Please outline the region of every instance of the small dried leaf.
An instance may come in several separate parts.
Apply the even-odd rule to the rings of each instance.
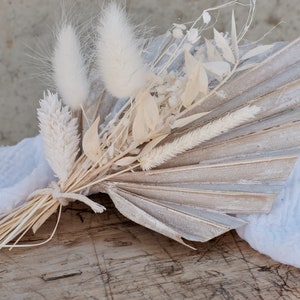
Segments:
[[[194,114],[190,116],[176,120],[171,126],[172,129],[179,128],[183,127],[192,122],[207,114],[209,112],[202,112],[204,113],[200,113]]]
[[[274,45],[272,44],[270,45],[261,45],[249,51],[245,54],[242,56],[241,60],[245,60],[250,58],[261,54],[272,48]]]
[[[145,121],[148,128],[154,131],[159,123],[160,123],[160,118],[158,106],[155,100],[155,98],[148,93],[143,100],[140,105],[144,106],[143,107]]]
[[[216,76],[219,80],[228,75],[231,70],[230,64],[224,61],[217,61],[215,62],[208,62],[203,64],[206,70],[214,76]]]
[[[134,142],[138,144],[138,145],[144,142],[149,133],[148,131],[148,127],[146,125],[144,117],[144,113],[143,106],[139,104],[136,110],[136,115],[133,122],[132,129],[132,134]]]
[[[185,65],[186,73],[188,76],[192,74],[194,71],[195,67],[198,62],[198,61],[190,52],[186,50],[184,54],[185,54]]]
[[[138,144],[140,144],[147,141],[150,131],[156,131],[157,125],[161,123],[158,106],[154,97],[148,92],[143,92],[137,96],[136,100],[137,104],[136,115],[133,122],[132,131],[134,141]]]
[[[208,92],[208,85],[209,83],[207,74],[205,69],[202,63],[200,63],[199,76],[199,88],[200,92],[202,92],[205,96]]]
[[[214,30],[214,39],[218,48],[220,49],[224,58],[229,62],[233,64],[235,63],[235,59],[232,51],[229,45],[228,46],[228,42],[215,28]]]
[[[188,77],[186,87],[181,97],[182,101],[182,104],[186,107],[190,106],[200,92],[204,93],[202,94],[207,94],[208,90],[208,78],[205,70],[201,62],[201,61],[196,60],[190,53],[191,52],[186,51],[185,53],[187,77]]]
[[[124,157],[119,160],[115,162],[115,165],[120,166],[127,166],[131,164],[136,161],[138,157],[136,156],[126,156],[128,157]]]
[[[100,142],[98,132],[98,128],[100,120],[100,119],[99,115],[97,118],[91,126],[86,132],[83,137],[82,145],[84,154],[88,157],[91,161],[96,162],[98,161],[100,154]]]
[[[186,107],[189,107],[200,92],[199,83],[200,63],[201,62],[198,62],[194,69],[193,74],[192,72],[188,78],[188,79],[185,90],[182,95],[181,97],[182,101],[182,105]]]
[[[212,43],[212,42],[206,39],[205,38],[205,42],[207,51],[207,55],[208,61],[223,61],[223,60],[220,54],[217,49]]]

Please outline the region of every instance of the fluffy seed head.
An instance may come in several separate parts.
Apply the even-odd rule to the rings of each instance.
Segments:
[[[79,110],[83,102],[87,99],[89,91],[89,82],[87,78],[85,64],[84,66],[84,61],[81,51],[80,43],[73,26],[69,24],[63,24],[59,33],[58,34],[53,56],[52,60],[54,81],[64,103],[70,106],[72,110]]]
[[[139,89],[145,84],[147,75],[146,67],[143,63],[141,56],[141,52],[139,47],[139,43],[134,34],[134,30],[122,8],[114,2],[113,2],[105,8],[99,23],[98,28],[99,39],[97,45],[97,56],[101,77],[108,91],[115,97],[120,98],[134,97]]]
[[[253,119],[260,111],[260,107],[254,106],[247,106],[239,109],[196,129],[191,131],[169,143],[155,148],[144,155],[139,159],[143,170],[148,170],[158,166],[178,155],[199,145],[204,142],[216,137]]]
[[[51,94],[49,91],[40,102],[40,107],[38,110],[38,115],[40,130],[43,140],[45,154],[50,166],[60,180],[65,181],[72,168],[79,150],[79,141],[77,125],[77,119],[72,118],[70,110],[67,106],[63,107],[61,101],[59,101],[57,94]]]

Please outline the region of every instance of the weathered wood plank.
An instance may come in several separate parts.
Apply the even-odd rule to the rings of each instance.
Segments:
[[[57,233],[52,241],[46,246],[28,249],[0,250],[0,299],[30,299],[34,300],[45,299],[53,300],[68,299],[97,299],[101,300],[112,299],[120,300],[137,299],[251,299],[296,299],[300,297],[300,270],[284,265],[279,264],[253,250],[234,233],[229,233],[206,243],[195,243],[196,252],[169,239],[124,219],[106,200],[105,204],[110,206],[106,213],[97,216],[76,203],[65,211]],[[25,240],[40,240],[48,236],[56,220],[54,215],[36,236],[27,235]],[[63,274],[73,274],[73,276],[61,276]],[[53,280],[44,280],[50,276]]]

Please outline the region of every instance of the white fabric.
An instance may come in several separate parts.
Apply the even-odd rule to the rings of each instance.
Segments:
[[[37,189],[46,187],[54,178],[53,173],[45,159],[43,151],[41,135],[23,140],[14,146],[0,147],[0,214],[10,211],[13,208],[19,205],[26,200],[27,196]]]
[[[298,159],[284,189],[277,198],[270,213],[262,215],[257,215],[239,216],[249,222],[249,224],[237,230],[238,234],[250,244],[256,250],[271,257],[275,260],[283,263],[292,265],[296,267],[300,267],[300,159]]]

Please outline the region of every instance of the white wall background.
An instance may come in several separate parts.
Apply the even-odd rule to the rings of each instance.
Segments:
[[[21,139],[37,134],[38,130],[36,118],[36,109],[38,105],[38,101],[47,87],[47,83],[41,72],[37,76],[33,62],[26,54],[31,53],[30,48],[37,50],[37,44],[47,44],[51,37],[51,29],[54,25],[61,0],[0,0],[0,145],[7,145],[15,143]],[[126,4],[130,15],[138,22],[146,21],[153,30],[154,34],[163,33],[175,22],[179,23],[193,20],[199,15],[203,9],[227,2],[218,0],[205,1],[201,0],[127,0]],[[281,21],[283,22],[266,37],[264,43],[279,40],[291,40],[299,36],[300,24],[300,2],[296,0],[257,0],[257,11],[252,28],[247,37],[252,40],[257,39]],[[77,15],[83,14],[88,18],[89,12],[100,11],[103,0],[68,0],[78,6]],[[238,11],[237,18],[240,23],[246,19],[245,9],[243,13]],[[225,22],[220,16],[218,29],[222,30]],[[247,0],[242,1],[247,4]]]

